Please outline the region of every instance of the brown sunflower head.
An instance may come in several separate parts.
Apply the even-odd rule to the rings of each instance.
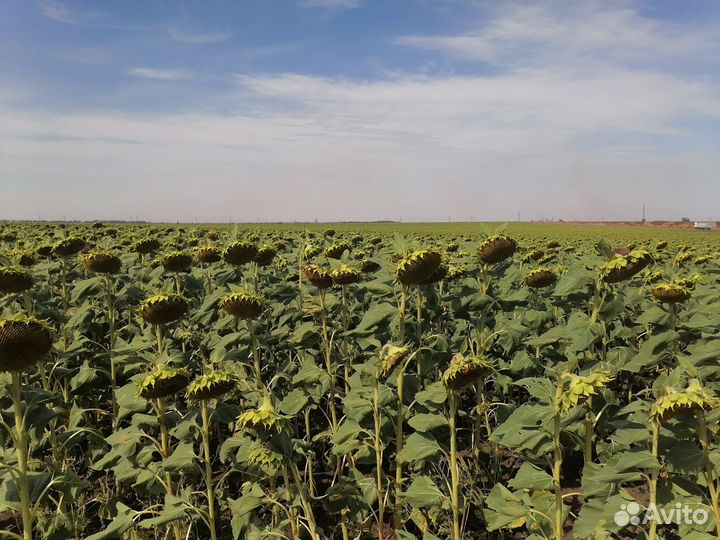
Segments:
[[[488,377],[494,371],[495,367],[493,362],[485,357],[477,356],[467,356],[457,353],[453,357],[449,366],[442,376],[442,379],[447,388],[454,390],[459,390],[473,383],[479,379]]]
[[[627,255],[616,257],[605,265],[601,271],[601,279],[607,283],[616,283],[624,281],[633,277],[653,262],[653,258],[648,251],[641,249],[630,251]]]
[[[443,264],[442,256],[438,252],[430,250],[418,250],[410,255],[401,259],[398,264],[396,274],[399,281],[406,285],[417,285],[426,283],[435,277]]]
[[[552,270],[542,267],[544,268],[539,268],[532,271],[527,275],[525,281],[527,286],[533,288],[540,288],[549,286],[553,284],[557,281],[557,275]]]
[[[57,242],[52,249],[55,254],[62,257],[70,257],[75,255],[82,251],[86,245],[86,241],[80,238],[74,237]]]
[[[33,266],[36,264],[36,260],[33,254],[28,252],[15,252],[11,255],[16,258],[18,264],[23,267],[28,268]]]
[[[36,249],[36,253],[41,257],[45,257],[43,258],[49,257],[51,256],[53,251],[53,247],[48,245],[42,245],[44,246],[40,246]]]
[[[198,261],[202,263],[212,263],[219,262],[222,258],[221,252],[218,248],[211,246],[205,246],[197,249],[196,254]]]
[[[160,261],[165,271],[172,272],[184,272],[188,271],[192,264],[193,260],[193,256],[189,253],[177,251],[177,252],[168,253],[161,258]]]
[[[377,271],[381,268],[380,264],[372,260],[365,259],[360,262],[359,266],[361,271],[367,273],[372,273]]]
[[[302,265],[301,272],[304,279],[319,289],[326,289],[332,287],[333,283],[333,279],[331,273],[326,269],[314,264]]]
[[[680,303],[689,299],[691,295],[691,290],[677,283],[664,283],[659,285],[658,285],[652,289],[652,294],[655,299],[662,303]]]
[[[0,293],[13,294],[21,293],[31,288],[33,284],[32,276],[26,271],[10,267],[0,267]]]
[[[329,258],[338,260],[342,258],[343,253],[351,250],[351,245],[346,242],[341,242],[332,245],[328,247],[325,251],[325,255]]]
[[[247,241],[235,241],[226,247],[223,253],[224,260],[232,265],[239,266],[247,264],[254,260],[258,250],[256,245]]]
[[[716,409],[720,406],[720,400],[702,386],[698,379],[690,379],[687,389],[679,391],[671,387],[664,387],[659,392],[659,396],[655,403],[651,408],[651,416],[659,421],[665,421],[685,412],[698,412]]]
[[[146,399],[161,399],[178,393],[188,386],[190,380],[190,376],[188,370],[164,367],[155,370],[145,375],[138,384],[138,394]]]
[[[235,389],[237,382],[233,376],[227,372],[217,371],[211,371],[195,379],[189,386],[186,394],[189,399],[196,400],[207,400],[219,397]]]
[[[277,253],[276,249],[272,245],[266,244],[262,244],[258,250],[255,258],[255,262],[260,266],[267,266],[271,264],[273,260]]]
[[[481,261],[487,264],[493,264],[498,263],[512,256],[515,252],[517,248],[517,243],[510,237],[503,235],[496,235],[490,237],[483,241],[479,248],[479,257]]]
[[[143,254],[147,254],[152,253],[156,251],[160,248],[160,243],[157,239],[151,238],[148,238],[137,241],[133,246],[133,250],[138,253]]]
[[[111,253],[103,252],[92,252],[82,256],[82,262],[87,269],[93,272],[105,274],[116,274],[121,269],[121,261],[119,257]]]
[[[141,307],[141,314],[146,321],[152,324],[168,324],[179,320],[187,311],[188,307],[187,302],[183,297],[173,294],[159,294],[151,297],[145,300]]]
[[[49,330],[42,322],[29,318],[19,317],[11,319],[0,319],[0,371],[17,372],[25,370],[43,359],[52,347],[52,338]]]
[[[348,285],[360,282],[362,280],[362,276],[361,272],[346,265],[342,265],[340,268],[333,270],[331,274],[333,280],[336,285],[342,285],[340,286]]]
[[[221,301],[221,307],[229,314],[239,319],[250,320],[255,319],[261,314],[263,307],[263,303],[262,298],[255,294],[250,292],[239,292],[226,295]]]

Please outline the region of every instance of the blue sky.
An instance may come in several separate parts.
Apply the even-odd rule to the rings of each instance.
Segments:
[[[78,218],[213,221],[380,219],[425,220],[514,219],[519,211],[524,219],[629,219],[638,217],[644,202],[650,218],[720,218],[720,5],[712,1],[489,2],[468,0],[358,0],[112,1],[0,0],[0,203],[0,218]]]

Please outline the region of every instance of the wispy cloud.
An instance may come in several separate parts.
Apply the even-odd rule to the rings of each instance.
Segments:
[[[306,8],[321,8],[335,10],[354,9],[358,7],[362,4],[362,0],[299,0],[299,6]]]
[[[186,69],[165,69],[145,67],[137,67],[127,70],[127,73],[132,76],[141,78],[158,80],[171,81],[187,78],[191,75],[191,71]]]
[[[649,18],[630,8],[591,2],[582,2],[574,4],[562,4],[562,10],[552,3],[532,5],[504,4],[493,12],[478,17],[478,23],[463,33],[444,35],[411,35],[398,37],[395,42],[400,45],[442,52],[456,57],[508,67],[523,65],[549,64],[550,58],[561,61],[630,63],[638,61],[656,63],[690,57],[697,61],[698,55],[716,50],[720,43],[720,31],[716,25],[708,23],[706,27],[695,25],[690,28],[681,24]],[[706,59],[718,61],[716,55],[707,53]]]
[[[40,8],[43,15],[56,21],[70,24],[78,22],[79,19],[69,11],[65,5],[55,0],[42,0],[40,3]]]
[[[185,32],[175,28],[169,28],[168,33],[169,37],[175,41],[183,43],[200,45],[216,43],[226,41],[232,37],[232,32],[226,32],[194,33]]]

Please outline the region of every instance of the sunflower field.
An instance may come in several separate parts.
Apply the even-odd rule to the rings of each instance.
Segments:
[[[110,224],[0,223],[0,539],[368,539],[540,539],[719,538],[720,534],[720,240],[714,233],[515,224],[497,228],[476,224],[442,227],[403,225],[226,226]]]

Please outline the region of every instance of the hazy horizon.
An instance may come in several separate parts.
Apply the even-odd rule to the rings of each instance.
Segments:
[[[709,0],[686,3],[643,1],[504,3],[466,0],[295,0],[107,3],[84,0],[0,0],[0,219],[139,220],[159,222],[321,222],[399,220],[406,222],[489,221],[574,220],[639,221],[645,203],[647,220],[720,220],[720,3]]]

